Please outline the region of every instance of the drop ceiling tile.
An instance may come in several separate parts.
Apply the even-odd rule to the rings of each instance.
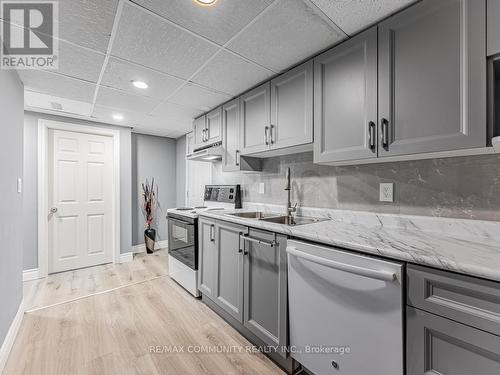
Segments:
[[[141,123],[146,115],[132,111],[123,109],[118,109],[104,106],[100,105],[95,105],[92,117],[100,121],[105,123],[109,123],[124,126],[129,126],[133,127]],[[123,120],[119,121],[115,120],[112,116],[116,114],[120,114],[123,116]]]
[[[91,83],[77,79],[64,76],[59,74],[47,71],[28,69],[30,70],[19,70],[17,71],[26,89],[32,91],[51,95],[68,99],[92,103],[95,89],[95,85]]]
[[[55,72],[76,78],[93,82],[97,82],[104,62],[105,56],[104,54],[80,47],[63,41],[59,41],[59,68]]]
[[[347,36],[327,21],[318,9],[314,9],[308,6],[301,0],[278,0],[280,1],[228,45],[230,49],[274,71],[281,71],[309,57],[318,52],[339,42]]]
[[[143,95],[158,98],[163,98],[168,96],[185,81],[171,76],[128,62],[111,57],[108,62],[101,84],[126,91],[138,95]],[[133,86],[131,80],[143,81],[150,86],[146,89],[139,89]]]
[[[163,102],[152,111],[150,115],[157,117],[174,117],[182,119],[187,119],[191,120],[197,117],[203,113],[203,111],[198,109],[193,108],[189,108],[172,103],[167,102]]]
[[[192,79],[192,81],[216,90],[236,95],[274,75],[274,72],[250,62],[227,51],[222,51],[205,67]]]
[[[170,102],[181,105],[186,107],[204,110],[208,110],[215,107],[220,104],[231,99],[230,95],[219,93],[191,84],[188,84],[167,100]]]
[[[345,32],[350,35],[354,34],[384,18],[402,8],[416,1],[417,0],[359,0],[355,1],[349,0],[309,0],[314,3],[336,24]]]
[[[192,0],[136,0],[135,2],[156,13],[176,23],[221,45],[225,43],[252,20],[270,4],[273,0],[219,0],[213,6],[207,7],[199,6]]]
[[[108,45],[119,0],[65,0],[58,2],[59,6],[59,38],[102,52],[107,50]]]
[[[153,110],[161,101],[158,99],[142,96],[135,95],[122,91],[101,86],[99,89],[97,97],[96,104],[102,106],[115,108],[143,114],[147,114]]]
[[[141,126],[151,129],[157,129],[173,131],[179,131],[186,132],[192,129],[192,119],[179,119],[175,117],[146,116],[142,121]]]
[[[218,50],[216,46],[174,26],[161,18],[128,3],[125,3],[112,51],[112,55],[182,78],[188,78],[199,68]]]

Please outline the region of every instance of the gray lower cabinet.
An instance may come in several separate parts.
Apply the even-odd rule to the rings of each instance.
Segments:
[[[216,221],[215,227],[216,259],[214,301],[224,310],[239,322],[243,323],[243,248],[239,238],[248,231],[246,227],[220,221]]]
[[[380,23],[378,36],[379,60],[379,157],[453,150],[486,146],[486,0],[424,0]]]
[[[494,55],[500,53],[500,1],[496,0],[488,0],[487,3],[487,52],[488,56]]]
[[[311,60],[279,76],[271,81],[271,123],[269,133],[270,149],[277,149],[308,144],[313,142],[313,61]]]
[[[377,57],[377,27],[375,26],[314,59],[315,92],[314,113],[314,127],[315,131],[314,152],[314,162],[322,163],[373,158],[377,158]]]
[[[240,162],[240,125],[239,127],[240,119],[240,101],[238,97],[222,106],[223,149],[224,149],[222,160],[222,169],[226,172],[240,170],[239,166]]]
[[[211,298],[214,298],[215,294],[216,268],[217,255],[215,237],[215,222],[216,221],[200,217],[198,226],[199,234],[198,233],[199,245],[198,243],[199,260],[198,288],[202,293]]]
[[[240,125],[240,137],[241,151],[243,155],[248,154],[268,151],[270,143],[269,137],[270,131],[270,81],[266,83],[242,95],[240,99],[241,101],[240,114],[241,118]]]
[[[250,229],[244,244],[245,261],[244,270],[244,326],[264,342],[269,345],[276,346],[286,346],[288,342],[287,289],[286,237],[273,233]],[[285,358],[286,352],[281,350],[280,354]]]
[[[428,375],[432,374],[449,375],[469,375],[473,374],[488,375],[500,375],[500,337],[421,310],[409,307],[407,311],[407,375]]]

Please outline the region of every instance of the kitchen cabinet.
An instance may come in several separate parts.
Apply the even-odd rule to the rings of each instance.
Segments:
[[[271,81],[271,122],[269,132],[269,149],[279,149],[312,143],[313,139],[313,61],[311,60],[279,76]]]
[[[199,253],[199,263],[198,288],[202,293],[211,298],[215,298],[216,266],[217,256],[217,252],[215,238],[215,221],[204,218],[200,218],[198,227],[199,233],[198,237],[199,239],[198,249]]]
[[[205,115],[195,119],[193,123],[193,136],[194,140],[193,151],[198,148],[203,147],[205,141],[206,125],[206,117]]]
[[[221,308],[241,323],[243,320],[243,250],[240,241],[240,237],[247,232],[247,228],[239,225],[217,221],[215,226],[216,236],[215,240],[216,246],[215,293],[214,292],[215,301]]]
[[[314,122],[315,131],[314,152],[314,159],[316,163],[377,158],[377,125],[378,121],[377,108],[377,27],[375,26],[317,57],[314,61],[314,74],[315,78],[314,91],[315,95]]]
[[[470,1],[466,0],[424,0],[380,23],[378,36],[379,78],[378,112],[379,116],[379,141],[378,156],[382,157],[482,147],[486,146],[486,19],[485,0]]]
[[[211,144],[216,143],[221,141],[222,137],[222,107],[218,107],[210,112],[206,116],[206,127],[205,144]]]
[[[286,346],[288,342],[287,290],[286,237],[273,233],[250,229],[244,243],[245,262],[244,267],[244,326],[268,345]],[[286,353],[282,350],[280,353],[284,358]]]
[[[239,170],[240,158],[240,112],[240,100],[237,98],[227,103],[222,106],[222,113],[223,145],[222,169],[226,172]]]
[[[496,0],[488,0],[487,3],[487,52],[488,56],[494,55],[500,53],[500,1]]]
[[[257,87],[241,96],[240,109],[240,127],[241,151],[242,155],[267,151],[269,147],[270,115],[270,81]]]
[[[500,375],[500,337],[442,317],[414,308],[408,308],[407,317],[407,375],[443,374],[460,375],[480,374],[485,375]]]

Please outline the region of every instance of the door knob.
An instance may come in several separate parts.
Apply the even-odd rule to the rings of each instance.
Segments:
[[[50,213],[54,214],[58,212],[58,211],[57,207],[53,207],[50,209]]]

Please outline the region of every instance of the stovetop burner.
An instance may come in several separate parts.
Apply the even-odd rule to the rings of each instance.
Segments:
[[[183,207],[179,208],[176,208],[176,210],[183,211],[190,211],[195,209],[191,207],[192,208],[188,207]]]

